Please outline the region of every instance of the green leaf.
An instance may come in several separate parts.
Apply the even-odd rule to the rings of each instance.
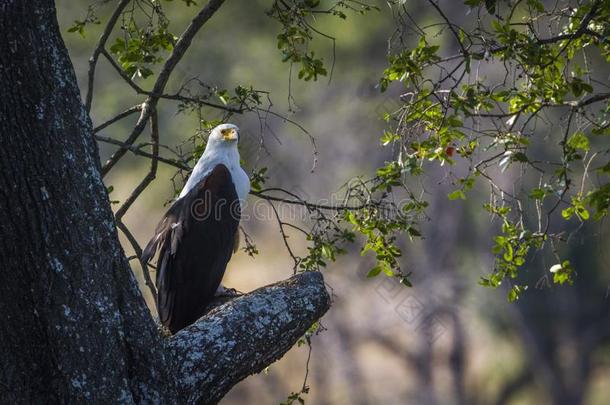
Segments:
[[[327,245],[323,245],[322,248],[322,252],[324,256],[330,259],[332,259],[334,255],[333,254],[331,247]]]
[[[583,220],[588,220],[590,217],[590,215],[587,209],[583,206],[578,206],[577,208],[576,206],[575,212],[578,217]]]
[[[535,188],[530,191],[529,197],[533,199],[540,200],[544,199],[544,198],[546,195],[546,193],[544,189],[540,188]]]
[[[528,159],[524,152],[517,152],[512,155],[512,159],[513,161],[524,162],[528,162]]]
[[[568,139],[567,144],[570,147],[574,149],[578,149],[586,151],[589,151],[590,145],[588,137],[581,131],[577,131]]]
[[[464,200],[466,200],[466,196],[464,192],[460,189],[458,189],[448,194],[448,197],[451,201],[459,199]]]
[[[557,264],[551,267],[550,271],[553,275],[553,282],[561,285],[565,283],[573,284],[575,272],[568,260],[564,260],[561,264]]]
[[[381,145],[386,146],[400,139],[399,135],[389,131],[384,131],[384,133],[380,139]]]
[[[574,215],[575,211],[573,207],[569,207],[563,210],[562,211],[562,217],[567,220],[568,220]]]
[[[515,285],[514,285],[508,293],[508,300],[509,302],[513,302],[519,299],[522,293],[526,290],[527,290],[527,286]]]
[[[399,281],[402,284],[408,287],[412,287],[413,286],[411,282],[408,279],[406,275],[405,277],[401,277]]]
[[[366,277],[368,278],[372,278],[380,274],[382,270],[380,266],[375,266],[367,273]]]
[[[503,256],[504,260],[508,262],[509,262],[513,261],[514,253],[514,251],[512,245],[509,243],[508,242],[505,246],[505,250]]]

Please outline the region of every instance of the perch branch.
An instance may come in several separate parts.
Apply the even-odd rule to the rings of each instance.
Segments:
[[[306,272],[297,274],[289,279],[259,289],[218,306],[191,326],[180,332],[170,339],[169,348],[175,360],[178,389],[184,397],[183,401],[187,403],[216,403],[237,383],[252,373],[256,373],[283,356],[308,329],[317,320],[329,309],[331,303],[321,272]]]

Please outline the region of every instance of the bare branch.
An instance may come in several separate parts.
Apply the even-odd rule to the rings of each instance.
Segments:
[[[133,114],[134,113],[142,110],[142,105],[136,105],[132,107],[118,114],[118,115],[103,123],[94,128],[93,132],[94,134],[111,125],[116,122]]]
[[[276,218],[279,228],[282,239],[285,246],[287,250],[293,261],[293,273],[296,274],[300,260],[294,253],[288,241],[288,236],[285,231],[284,228],[285,223],[282,220],[275,206],[272,202],[268,201],[268,202],[272,209]]]
[[[302,199],[295,194],[280,188],[271,188],[258,191],[251,191],[250,194],[266,200],[282,202],[284,203],[303,206],[309,209],[314,209],[335,211],[356,210],[367,208],[376,207],[380,206],[378,202],[373,202],[356,205],[346,205],[342,204],[332,205],[320,204],[312,203]],[[272,191],[278,191],[289,195],[295,199],[284,198],[265,194]]]
[[[155,179],[158,165],[159,142],[158,121],[156,110],[151,115],[151,133],[152,153],[151,166],[149,172],[117,211],[114,215],[119,222],[123,216],[140,195],[148,186],[151,182]]]
[[[129,3],[132,0],[121,0],[113,12],[89,60],[88,85],[85,104],[87,112],[90,112],[93,94],[95,70],[100,53],[104,52],[104,48],[107,40],[115,26],[118,19],[124,9]]]
[[[463,43],[458,33],[455,28],[454,24],[450,22],[449,18],[446,15],[436,2],[432,0],[428,0],[428,3],[434,7],[438,13],[446,23],[448,27],[452,33],[461,50],[463,55],[466,56],[469,54]]]
[[[111,55],[104,49],[100,52],[105,56],[108,61],[126,83],[139,94],[143,94],[148,93],[134,82],[117,63]]]
[[[150,273],[148,269],[148,264],[141,259],[142,255],[142,249],[137,240],[130,231],[127,227],[122,221],[117,219],[116,222],[118,227],[123,233],[131,244],[135,254],[141,266],[145,284],[149,289],[156,303],[157,295],[157,290],[151,278]]]
[[[141,265],[145,282],[156,301],[157,292],[149,273],[147,263],[141,259],[142,255],[142,250],[137,241],[133,236],[127,227],[122,221],[122,218],[130,207],[154,179],[155,179],[158,165],[159,143],[158,118],[156,111],[153,111],[150,118],[151,122],[151,137],[152,151],[151,166],[149,172],[117,211],[115,214],[117,225],[126,236],[131,243]]]
[[[320,272],[305,272],[296,275],[287,280],[261,288],[250,293],[232,300],[214,309],[194,324],[175,335],[169,342],[169,347],[175,359],[177,373],[178,389],[184,396],[183,401],[189,403],[216,403],[234,385],[249,375],[263,370],[266,366],[282,357],[307,330],[317,320],[329,309],[331,301]]]
[[[176,160],[166,158],[159,156],[156,157],[152,154],[144,151],[138,146],[128,145],[125,143],[115,139],[108,137],[100,135],[95,135],[95,140],[102,142],[119,146],[122,148],[126,149],[136,155],[152,159],[156,158],[158,161],[166,164],[172,166],[181,170],[189,171],[192,169],[186,163],[182,163]]]
[[[536,45],[546,45],[560,42],[565,40],[572,41],[581,37],[584,35],[588,35],[599,36],[597,35],[593,35],[591,30],[587,29],[589,23],[595,16],[598,8],[601,2],[602,1],[598,0],[593,5],[590,11],[583,19],[579,27],[575,32],[568,34],[561,34],[551,37],[536,40]],[[510,48],[507,44],[503,46],[496,46],[480,52],[462,53],[444,58],[436,62],[435,65],[470,56],[474,56],[479,59],[485,57],[486,53],[493,54],[501,53]]]
[[[587,98],[582,100],[574,105],[574,107],[579,108],[581,108],[597,102],[604,101],[610,99],[610,93],[600,93]]]
[[[224,2],[224,0],[210,0],[207,4],[193,19],[187,28],[176,43],[171,54],[165,63],[157,79],[152,92],[154,94],[162,94],[173,70],[189,48],[192,40],[201,28],[214,14]]]
[[[135,141],[143,131],[150,116],[151,112],[152,102],[149,97],[142,105],[142,108],[140,116],[130,135],[124,143],[127,146],[132,146]],[[121,148],[115,152],[103,166],[101,170],[102,175],[104,178],[107,174],[124,155],[128,149],[126,148]]]
[[[222,105],[214,103],[207,101],[202,98],[189,97],[178,94],[180,93],[169,95],[171,94],[157,94],[145,92],[145,94],[163,99],[192,103],[199,105],[207,106],[213,108],[226,111],[228,112],[240,114],[247,110],[246,108],[236,108],[229,106]]]

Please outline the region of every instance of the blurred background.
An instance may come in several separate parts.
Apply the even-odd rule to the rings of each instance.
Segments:
[[[508,304],[505,290],[494,291],[477,285],[479,277],[493,270],[492,238],[498,228],[481,208],[488,191],[483,186],[464,201],[449,201],[446,194],[453,189],[443,184],[444,172],[435,168],[422,186],[428,194],[430,220],[423,223],[423,240],[404,243],[403,267],[412,272],[413,289],[381,276],[367,280],[366,275],[374,260],[359,255],[356,245],[324,271],[334,304],[322,321],[323,331],[313,337],[307,384],[311,392],[303,398],[310,404],[521,404],[544,403],[569,404],[610,404],[610,321],[608,295],[609,271],[608,230],[604,223],[589,223],[574,234],[568,256],[579,273],[574,286],[552,287],[545,280],[552,264],[544,254],[534,255],[524,270],[530,289],[519,302]],[[381,10],[364,15],[350,14],[346,20],[321,16],[316,27],[337,40],[317,39],[316,50],[333,69],[332,76],[307,83],[297,80],[277,50],[276,39],[280,26],[265,14],[272,1],[255,0],[247,2],[228,1],[201,31],[176,70],[167,92],[176,92],[186,80],[196,77],[208,84],[230,89],[245,84],[270,92],[273,110],[301,124],[316,139],[317,157],[307,134],[282,118],[251,113],[230,118],[242,129],[241,152],[248,172],[268,166],[268,187],[279,186],[313,200],[328,197],[354,176],[368,176],[390,156],[378,140],[384,129],[383,113],[398,107],[395,91],[382,94],[376,86],[386,63],[388,40],[396,28],[390,8],[382,1],[375,3]],[[282,242],[274,216],[266,204],[251,195],[243,226],[261,253],[253,258],[240,251],[230,262],[223,284],[245,292],[291,276],[293,263]],[[246,378],[222,400],[222,404],[279,403],[302,388],[309,350],[306,345],[295,348],[263,373]],[[146,243],[174,193],[172,179],[176,169],[161,164],[155,184],[148,188],[124,219],[141,245]],[[100,33],[101,25],[89,26],[84,37],[67,31],[75,20],[84,18],[89,3],[56,0],[60,26],[74,64],[81,89],[85,88],[89,56]],[[135,95],[102,57],[98,66],[92,115],[95,126],[144,99]],[[161,144],[179,145],[198,133],[200,116],[179,113],[176,102],[159,102]],[[148,170],[149,160],[129,154],[104,180],[114,188],[110,199],[123,201]],[[162,3],[177,35],[199,8],[178,1]],[[103,130],[102,135],[124,140],[137,119],[136,115]],[[468,22],[467,8],[462,1],[444,2],[454,23]],[[411,10],[420,22],[433,21],[433,12],[422,6]],[[105,161],[117,147],[100,143],[101,161]],[[104,23],[113,4],[103,4],[95,10]],[[289,239],[297,251],[305,245],[296,232]],[[203,119],[219,119],[222,114],[207,110]],[[150,87],[153,79],[136,79],[142,87]],[[145,286],[141,286],[150,306],[155,307]],[[137,276],[141,279],[141,269],[132,261]],[[133,254],[129,243],[123,240],[128,255]],[[514,182],[509,171],[503,181]],[[297,211],[282,215],[302,215]]]

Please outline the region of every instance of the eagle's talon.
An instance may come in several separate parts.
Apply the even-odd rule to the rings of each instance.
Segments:
[[[233,297],[241,295],[243,295],[243,293],[233,288],[227,288],[221,285],[222,286],[219,286],[215,294],[215,297]]]

